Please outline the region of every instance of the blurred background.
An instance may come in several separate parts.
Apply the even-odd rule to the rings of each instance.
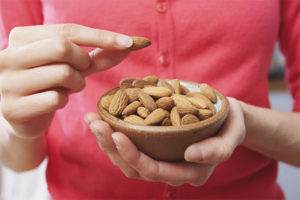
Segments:
[[[0,165],[0,194],[1,200],[50,200],[45,179],[45,171],[47,160],[45,160],[40,166],[40,167],[35,170],[23,173],[16,173]],[[269,73],[269,94],[272,108],[275,109],[285,111],[291,111],[293,103],[286,84],[284,81],[284,59],[279,50],[278,46],[276,46],[272,62]],[[278,180],[286,196],[286,200],[300,200],[300,169],[283,163],[279,163],[279,169]]]

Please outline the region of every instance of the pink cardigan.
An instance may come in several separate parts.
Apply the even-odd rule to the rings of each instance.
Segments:
[[[163,78],[175,78],[199,82],[206,82],[224,93],[254,105],[269,107],[267,76],[275,42],[280,39],[282,49],[287,59],[286,77],[295,101],[294,111],[300,110],[300,35],[300,22],[299,1],[262,0],[188,0],[184,1],[174,0],[63,0],[0,0],[0,48],[6,48],[9,32],[13,27],[40,24],[75,23],[101,29],[105,29],[131,35],[144,36],[152,40],[152,46],[134,53],[126,60],[113,69],[90,76],[86,79],[86,87],[82,92],[72,95],[66,107],[58,111],[47,134],[49,146],[49,161],[47,169],[47,179],[49,191],[54,199],[105,199],[109,198],[152,199],[176,198],[183,199],[191,198],[252,199],[284,199],[284,196],[276,181],[277,175],[277,162],[242,146],[238,147],[229,160],[218,166],[206,184],[200,187],[194,187],[187,184],[179,187],[172,187],[162,183],[156,183],[130,179],[124,176],[118,168],[114,166],[104,153],[100,150],[94,137],[82,119],[87,110],[96,112],[96,102],[103,92],[116,85],[124,77],[142,77],[153,74]]]

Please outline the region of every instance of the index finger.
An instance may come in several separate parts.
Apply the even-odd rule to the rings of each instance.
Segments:
[[[39,25],[35,26],[15,27],[11,32],[9,38],[9,46],[18,46],[41,40],[48,38],[55,37],[64,37],[69,40],[78,45],[84,46],[99,47],[104,49],[108,49],[121,50],[126,49],[132,46],[133,42],[132,38],[126,35],[105,30],[97,29],[75,24],[55,24],[53,25]]]

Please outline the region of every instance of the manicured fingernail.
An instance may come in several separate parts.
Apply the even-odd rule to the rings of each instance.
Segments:
[[[200,148],[197,148],[193,146],[192,146],[188,148],[185,153],[185,158],[187,161],[194,162],[202,162],[203,160],[202,152]]]
[[[128,36],[124,35],[118,35],[116,39],[117,40],[117,44],[121,47],[127,47],[127,48],[131,46],[132,46],[133,42],[132,38]]]
[[[117,150],[121,150],[120,141],[119,143],[119,138],[116,134],[112,134],[112,138],[116,146]]]

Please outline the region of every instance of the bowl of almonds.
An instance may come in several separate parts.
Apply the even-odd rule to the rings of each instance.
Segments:
[[[227,98],[220,92],[205,83],[198,83],[174,79],[161,79],[152,75],[142,79],[132,78],[126,78],[120,81],[120,85],[110,90],[103,95],[98,102],[97,107],[99,115],[116,131],[122,132],[128,136],[140,151],[157,160],[170,161],[179,161],[184,159],[184,151],[190,145],[206,138],[215,136],[228,115],[229,109],[229,104]]]

